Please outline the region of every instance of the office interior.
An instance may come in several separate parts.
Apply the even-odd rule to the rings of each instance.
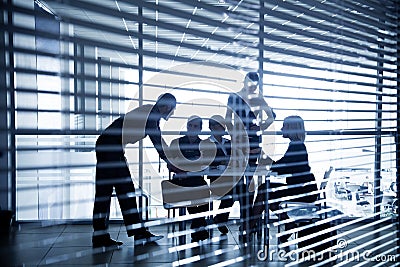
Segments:
[[[400,2],[396,0],[271,0],[170,0],[166,1],[92,0],[60,1],[56,0],[1,0],[0,62],[1,66],[0,152],[1,266],[12,266],[294,266],[398,266],[400,251],[399,193],[400,61]],[[228,234],[221,234],[211,220],[218,212],[219,198],[210,198],[208,213],[210,239],[192,243],[189,225],[193,217],[182,208],[168,208],[163,198],[162,181],[169,180],[171,175],[164,161],[160,159],[149,138],[126,147],[125,152],[133,182],[140,195],[137,199],[146,227],[165,237],[154,244],[138,246],[127,236],[117,198],[113,197],[110,208],[110,235],[125,243],[118,248],[93,249],[91,244],[93,203],[95,191],[95,140],[111,122],[138,106],[155,103],[159,95],[171,92],[177,99],[176,113],[167,121],[161,120],[160,127],[167,144],[185,133],[187,119],[194,114],[204,119],[200,139],[209,137],[208,118],[216,114],[225,116],[229,94],[241,90],[246,73],[256,71],[260,78],[258,90],[277,116],[268,130],[261,131],[263,152],[276,161],[283,156],[289,141],[281,136],[284,117],[298,115],[304,119],[307,135],[305,140],[311,169],[320,191],[318,211],[303,208],[296,228],[286,245],[278,242],[282,224],[276,213],[270,212],[259,224],[260,231],[245,246],[239,238],[240,210],[238,201],[229,209]],[[303,242],[313,238],[330,245],[306,258]],[[258,185],[275,177],[264,173],[254,178]],[[315,235],[304,235],[304,230],[313,226]]]

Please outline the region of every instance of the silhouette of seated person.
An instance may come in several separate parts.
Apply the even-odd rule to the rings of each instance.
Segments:
[[[291,202],[307,202],[311,203],[317,200],[318,194],[318,189],[316,184],[314,175],[310,171],[307,149],[304,143],[305,137],[305,133],[304,122],[302,118],[298,116],[290,116],[284,119],[283,126],[281,130],[283,138],[289,138],[290,142],[286,152],[280,160],[274,161],[268,157],[267,160],[271,162],[271,171],[279,174],[277,175],[291,175],[286,178],[286,184],[270,183],[270,189],[279,189],[282,185],[290,187],[280,190],[269,192],[269,200],[274,200],[288,196],[292,196]],[[257,222],[265,208],[265,191],[266,187],[263,183],[258,189],[258,193],[254,203],[253,214],[254,218],[251,223],[251,229],[254,229]],[[277,211],[281,202],[280,201],[268,204],[270,210]],[[295,223],[287,223],[284,229],[289,230],[295,228]],[[279,238],[281,243],[286,242],[291,234],[287,234]],[[284,220],[289,219],[287,213],[282,213],[279,218]],[[307,193],[307,196],[298,196]]]
[[[207,159],[212,157],[213,160],[209,166],[210,171],[223,172],[229,164],[231,152],[231,141],[223,137],[226,131],[225,120],[221,115],[214,115],[209,120],[209,128],[211,132],[211,136],[201,142],[201,148],[202,156],[207,158]],[[224,209],[232,207],[234,203],[233,196],[232,183],[228,184],[218,184],[218,186],[226,187],[227,191],[226,195],[221,198],[219,209]],[[229,216],[229,212],[222,213],[218,213],[213,219],[213,222],[217,224],[219,231],[223,234],[228,234],[228,229],[226,226]],[[218,183],[217,179],[221,176],[209,175],[210,183]]]
[[[199,116],[193,115],[187,121],[186,128],[187,126],[187,134],[172,141],[170,145],[168,158],[170,158],[171,162],[168,166],[169,170],[174,173],[172,180],[174,184],[185,187],[195,187],[202,186],[207,184],[202,175],[194,175],[189,171],[193,170],[191,160],[195,166],[201,155],[200,150],[200,143],[202,140],[198,137],[202,129],[202,120]],[[205,217],[192,218],[191,229],[195,230],[195,232],[191,234],[192,242],[195,242],[207,239],[209,236],[208,232],[205,228],[207,224]],[[197,206],[187,207],[189,214],[194,214],[209,211],[208,204],[206,204]]]

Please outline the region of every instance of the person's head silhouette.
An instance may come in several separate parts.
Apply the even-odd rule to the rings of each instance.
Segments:
[[[217,136],[221,137],[225,134],[226,126],[225,119],[220,115],[213,115],[209,120],[209,128],[213,136]]]
[[[244,81],[244,88],[247,92],[247,93],[251,94],[255,93],[256,90],[259,84],[259,76],[257,72],[250,72],[246,74]]]
[[[176,107],[176,99],[173,95],[169,93],[166,93],[159,96],[155,105],[158,109],[159,110],[162,117],[163,118],[166,120],[168,120],[173,114]]]
[[[199,116],[195,115],[193,115],[188,118],[186,128],[187,126],[187,135],[192,137],[196,137],[201,133],[202,127],[202,120]]]
[[[282,131],[282,135],[284,138],[288,138],[292,141],[299,141],[303,142],[305,139],[306,132],[305,131],[304,123],[303,119],[299,116],[294,115],[296,116],[291,116],[287,117],[284,119],[283,126],[281,130]]]

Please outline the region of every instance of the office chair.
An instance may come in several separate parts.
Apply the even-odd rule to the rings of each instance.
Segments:
[[[210,189],[208,185],[201,186],[197,187],[182,187],[175,184],[169,180],[164,180],[161,182],[163,201],[163,205],[165,209],[169,210],[179,209],[179,216],[182,216],[186,214],[186,207],[196,206],[205,203],[209,203],[210,199]],[[179,231],[182,231],[186,229],[186,222],[186,220],[179,221]],[[179,243],[180,245],[185,243],[185,235],[179,235]],[[173,222],[172,227],[173,227],[172,231],[175,232],[175,222]]]
[[[311,222],[322,219],[328,217],[327,203],[326,194],[326,188],[331,174],[334,168],[331,165],[327,171],[325,171],[324,176],[319,188],[319,192],[317,200],[313,203],[303,202],[285,201],[281,202],[279,206],[280,210],[278,214],[278,219],[283,211],[287,213],[290,219],[292,219],[297,225],[313,223]],[[281,232],[281,228],[278,222],[278,234],[282,233]],[[279,237],[277,240],[279,246]],[[321,211],[324,211],[322,215]]]

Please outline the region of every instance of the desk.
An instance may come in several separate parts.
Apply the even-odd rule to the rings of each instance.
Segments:
[[[222,168],[205,168],[204,170],[195,172],[179,173],[174,175],[175,178],[186,178],[190,179],[191,176],[213,176],[218,178],[209,185],[205,185],[196,187],[184,187],[168,183],[168,190],[164,190],[163,193],[164,203],[171,207],[180,207],[184,208],[188,206],[208,204],[210,200],[219,200],[233,189],[243,176],[265,177],[264,181],[267,181],[266,177],[269,175],[270,171],[265,168],[248,169],[240,171],[240,170],[228,167],[229,168],[220,167]],[[255,181],[254,177],[251,181]],[[184,230],[180,227],[180,231]]]
[[[179,174],[175,174],[174,177],[179,178],[187,178],[193,176],[210,176],[219,177],[209,186],[203,186],[205,190],[208,187],[211,192],[211,196],[212,200],[217,200],[227,194],[239,181],[243,176],[248,176],[267,177],[272,172],[266,169],[258,168],[254,170],[247,169],[242,171],[232,168],[205,168],[204,170],[195,172],[190,172]],[[252,180],[249,186],[249,192],[254,192],[257,185],[255,183],[255,179]],[[265,178],[264,182],[267,180]]]
[[[259,186],[258,181],[261,180],[266,184],[265,197],[266,200],[264,210],[265,214],[264,219],[264,229],[263,227],[264,235],[262,247],[266,249],[265,253],[269,253],[269,226],[268,228],[269,220],[269,210],[268,203],[270,186],[270,182],[277,183],[286,184],[286,178],[291,175],[278,175],[277,173],[273,173],[265,168],[259,168],[255,170],[247,170],[243,173],[239,173],[232,170],[227,169],[222,171],[217,169],[212,169],[204,172],[205,175],[216,176],[222,176],[222,181],[224,177],[234,177],[236,176],[240,179],[244,175],[252,175],[253,177],[248,188],[250,192],[254,192],[257,187]],[[211,184],[211,192],[213,189],[213,184]]]

